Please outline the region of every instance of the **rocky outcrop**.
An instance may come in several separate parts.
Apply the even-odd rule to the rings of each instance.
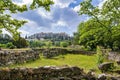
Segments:
[[[8,50],[4,50],[6,51],[0,51],[0,66],[6,66],[12,64],[24,63],[29,61],[38,59],[39,57],[39,53],[35,52],[37,51],[29,50],[10,50],[12,51]]]
[[[66,66],[62,67],[53,67],[45,66],[47,67],[32,68],[23,68],[7,69],[0,69],[0,73],[3,73],[1,74],[0,75],[0,80],[96,80],[96,78],[92,75],[87,75],[87,74],[83,72],[83,70],[77,67],[70,67]]]

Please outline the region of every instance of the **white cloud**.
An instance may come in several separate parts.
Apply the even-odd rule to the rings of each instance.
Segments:
[[[19,30],[21,30],[22,34],[22,36],[25,36],[26,34],[31,35],[35,33],[44,32],[65,32],[71,34],[77,30],[77,27],[79,23],[85,19],[83,16],[82,18],[75,12],[78,11],[79,7],[80,6],[76,6],[73,10],[71,7],[68,6],[72,3],[76,3],[76,1],[74,0],[52,0],[56,3],[55,4],[51,6],[51,11],[49,12],[45,11],[45,9],[43,8],[39,8],[37,9],[32,11],[32,10],[25,12],[17,14],[15,14],[13,18],[15,18],[23,20],[23,19],[28,21],[28,23],[27,23],[20,28]],[[27,1],[28,0],[24,0],[21,2],[25,4],[25,3],[30,4],[30,2],[26,3],[28,2],[23,2],[23,1]],[[21,3],[20,1],[19,3]]]
[[[64,21],[60,20],[56,23],[53,23],[52,25],[53,29],[55,27],[62,26],[60,27],[65,27],[66,26],[67,28],[68,24]]]
[[[26,26],[26,30],[30,30],[37,29],[39,26],[36,22],[28,20],[28,24],[27,22],[24,26]],[[21,26],[21,28],[22,28],[22,27]]]
[[[74,0],[53,0],[55,4],[53,5],[55,6],[59,6],[60,8],[64,8],[69,6],[70,3],[74,2]]]
[[[78,12],[80,9],[80,5],[77,6],[72,9],[76,12]]]
[[[29,32],[24,30],[17,30],[23,35],[29,34]]]
[[[42,8],[39,8],[37,11],[38,15],[39,13],[40,15],[41,16],[48,19],[52,19],[52,12],[49,12]]]
[[[28,5],[32,3],[34,1],[32,0],[13,0],[14,3],[20,5],[20,6],[26,4]]]
[[[100,0],[100,3],[98,5],[99,9],[102,9],[103,4],[108,0]]]
[[[67,22],[66,24],[65,21],[59,21],[58,20],[57,25],[63,26],[67,26]]]

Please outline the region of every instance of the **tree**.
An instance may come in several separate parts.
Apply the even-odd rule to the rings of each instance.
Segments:
[[[120,48],[117,44],[119,44],[120,46],[119,40],[120,42],[120,33],[119,35],[120,27],[120,9],[119,11],[120,7],[120,0],[106,0],[102,7],[101,8],[97,6],[92,5],[91,1],[93,0],[86,0],[81,3],[80,4],[81,7],[80,8],[79,14],[81,15],[85,14],[83,15],[87,15],[91,18],[87,21],[82,23],[85,23],[83,24],[81,23],[79,31],[80,35],[80,40],[79,42],[84,45],[86,46],[90,45],[88,46],[93,49],[94,48],[96,48],[96,45],[101,45],[107,48],[110,47],[108,48],[114,49],[114,47],[118,48],[119,50]]]
[[[28,47],[28,43],[24,38],[20,37],[19,38],[19,39],[13,41],[13,44],[18,48],[24,48]]]
[[[19,20],[11,18],[11,15],[10,14],[6,14],[6,10],[7,11],[14,14],[19,12],[23,12],[28,10],[29,9],[33,10],[33,9],[41,7],[43,7],[47,10],[49,11],[50,9],[50,5],[54,3],[53,2],[52,0],[33,0],[32,4],[31,5],[27,7],[27,5],[24,5],[20,6],[12,2],[14,1],[10,0],[0,0],[0,32],[2,32],[1,28],[2,30],[3,28],[10,33],[11,33],[11,34],[15,40],[16,39],[17,39],[19,34],[20,34],[17,30],[28,21],[23,20]]]
[[[105,45],[107,40],[108,41],[107,35],[105,34],[108,34],[106,30],[101,27],[100,23],[97,22],[93,19],[91,19],[87,21],[83,23],[82,23],[78,26],[79,28],[78,32],[79,34],[79,41],[80,45],[82,45],[86,47],[84,48],[89,48],[91,50],[96,48],[98,44],[100,46],[105,46],[104,43]],[[104,25],[106,23],[108,23],[104,21]]]

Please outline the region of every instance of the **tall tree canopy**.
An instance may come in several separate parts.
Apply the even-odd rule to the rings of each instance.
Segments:
[[[96,6],[92,5],[92,0],[84,0],[84,1],[80,3],[80,7],[79,14],[81,15],[85,14],[83,15],[87,15],[91,18],[87,21],[82,23],[80,23],[79,27],[78,32],[80,36],[79,37],[79,43],[85,46],[86,47],[90,47],[90,49],[96,48],[97,45],[100,45],[106,48],[108,48],[108,47],[112,49],[120,49],[120,31],[119,33],[120,29],[120,0],[105,0],[105,1],[102,6]]]
[[[16,4],[11,0],[0,0],[0,31],[1,33],[3,28],[7,30],[5,31],[8,31],[11,35],[12,33],[13,38],[16,39],[19,33],[20,32],[17,32],[18,29],[28,21],[22,20],[13,19],[10,14],[11,13],[15,14],[13,13],[15,13],[27,11],[29,9],[33,10],[33,9],[41,7],[43,7],[47,10],[49,11],[50,9],[50,5],[54,4],[53,3],[53,1],[51,0],[33,0],[32,4],[30,6],[24,5],[20,6]]]

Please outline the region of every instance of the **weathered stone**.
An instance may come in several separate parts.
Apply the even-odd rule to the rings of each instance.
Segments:
[[[118,65],[120,65],[120,61],[116,61]]]
[[[114,63],[110,62],[105,62],[101,64],[97,67],[103,72],[109,71],[114,68]]]
[[[22,68],[8,69],[4,70],[6,69],[0,70],[1,75],[0,73],[0,80],[83,80],[81,79],[90,80],[95,80],[91,78],[90,79],[88,75],[83,72],[83,70],[77,67],[70,67],[66,66],[62,67],[51,67],[50,66],[46,67],[32,68]],[[92,78],[92,75],[91,76]]]
[[[88,51],[79,50],[73,49],[57,48],[47,48],[49,49],[43,48],[45,49],[32,49],[38,52],[43,54],[43,56],[47,58],[51,58],[59,55],[70,54],[79,54],[90,55],[94,54],[94,52]]]
[[[7,50],[9,51],[5,50],[7,51],[0,51],[0,66],[5,66],[13,64],[24,63],[29,61],[38,59],[39,57],[39,53],[36,52],[32,50],[23,50],[25,51],[19,50],[11,50],[13,51]]]
[[[116,70],[112,71],[112,72],[120,74],[120,70]]]
[[[107,78],[105,74],[101,74],[98,76],[98,80],[106,80]]]

